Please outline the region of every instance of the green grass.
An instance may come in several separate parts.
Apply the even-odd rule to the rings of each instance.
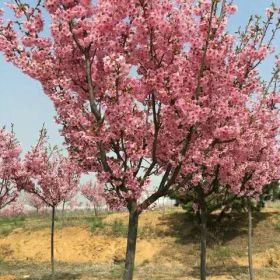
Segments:
[[[50,227],[51,217],[50,213],[39,213],[34,212],[29,214],[25,216],[14,217],[10,218],[0,218],[0,235],[6,235],[10,233],[14,230],[18,228],[23,228],[26,230],[39,230]],[[102,225],[101,224],[102,222],[97,219],[92,218],[93,214],[88,212],[86,215],[80,211],[81,212],[70,212],[66,215],[62,221],[62,216],[60,211],[57,211],[55,221],[55,226],[57,229],[62,228],[66,226],[75,226],[84,225],[89,226],[93,228],[99,226],[101,229]]]
[[[280,231],[280,221],[278,221],[274,223],[274,225],[275,229]]]
[[[7,235],[15,229],[18,228],[24,228],[25,226],[25,217],[21,216],[17,217],[7,218],[0,218],[0,235]]]
[[[213,252],[212,251],[212,255],[211,257],[217,261],[227,259],[231,257],[232,255],[232,253],[231,248],[222,246],[215,246],[215,248]]]
[[[99,216],[95,216],[90,219],[88,219],[88,220],[90,224],[91,233],[92,232],[94,232],[98,230],[104,229],[106,225],[103,221],[103,218]]]
[[[126,236],[128,228],[127,225],[124,224],[122,220],[120,220],[116,219],[116,221],[115,219],[111,225],[111,230],[113,235],[116,236]]]

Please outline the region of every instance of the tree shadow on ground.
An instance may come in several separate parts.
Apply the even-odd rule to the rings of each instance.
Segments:
[[[64,273],[56,273],[55,275],[55,279],[58,280],[77,280],[81,278],[81,274]],[[38,277],[30,277],[27,279],[32,280],[51,280],[53,279],[51,275],[50,274],[46,274]]]
[[[231,264],[233,265],[221,266],[222,265],[213,266],[209,266],[207,269],[207,274],[212,276],[219,276],[230,275],[236,277],[241,277],[242,275],[242,278],[246,277],[248,274],[248,267],[246,266],[241,266],[236,263]],[[191,272],[187,273],[187,276],[192,277],[199,279],[200,275],[200,272],[199,267],[193,267]],[[257,272],[257,270],[254,271]]]
[[[175,237],[177,242],[185,245],[190,244],[198,243],[200,240],[200,227],[198,222],[195,216],[187,213],[180,213],[176,213],[166,214],[160,218],[162,225],[168,226],[168,232],[158,229],[160,236],[168,236]],[[247,213],[239,213],[237,214],[232,214],[227,216],[219,223],[213,224],[208,222],[208,243],[209,247],[213,246],[217,244],[222,245],[226,244],[237,237],[243,237],[247,235],[248,221]],[[255,229],[258,225],[260,223],[269,219],[278,212],[273,213],[261,212],[257,212],[253,214],[253,228]],[[211,215],[211,221],[214,215]]]
[[[0,277],[4,273],[10,275],[14,275],[17,280],[25,279],[34,280],[53,280],[50,272],[49,263],[39,263],[41,264],[36,263],[20,261],[12,262],[14,261],[8,262],[0,261]],[[59,263],[57,271],[55,274],[55,280],[75,280],[80,279],[81,275],[79,272],[74,271],[69,268],[69,265],[64,266],[63,264]],[[66,269],[68,271],[62,271]],[[67,272],[71,270],[71,273]]]
[[[88,262],[81,263],[56,262],[56,271],[55,280],[75,280],[84,279],[81,277],[88,277],[85,279],[102,279],[113,280],[120,279],[122,274],[123,268],[123,264],[114,265],[110,265],[106,264],[102,265]],[[41,263],[37,263],[25,261],[0,261],[0,278],[7,275],[15,277],[16,280],[21,280],[25,279],[32,280],[52,280],[50,269],[50,264],[47,262]]]
[[[247,243],[248,221],[247,213],[241,213],[228,216],[218,224],[208,224],[207,252],[207,270],[209,275],[214,276],[230,275],[237,279],[246,279],[248,275],[248,267],[238,262],[238,258],[246,258],[247,248]],[[199,258],[200,236],[200,227],[194,216],[186,213],[180,213],[176,212],[162,216],[161,221],[162,225],[168,226],[168,231],[160,233],[166,236],[170,236],[174,238],[178,246],[168,247],[162,250],[161,255],[168,255],[172,252],[177,261],[188,268],[184,271],[184,276],[189,277],[193,277],[199,279]],[[280,245],[280,237],[271,221],[280,215],[278,210],[274,212],[257,212],[253,214],[253,231],[254,253],[261,252],[273,247],[276,243]]]

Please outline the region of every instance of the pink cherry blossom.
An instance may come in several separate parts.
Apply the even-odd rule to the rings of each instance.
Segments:
[[[236,5],[228,5],[227,8],[228,13],[231,14],[235,14],[237,12],[238,8]]]
[[[270,17],[274,12],[274,11],[272,7],[268,7],[270,8],[266,8],[265,12],[267,17]]]

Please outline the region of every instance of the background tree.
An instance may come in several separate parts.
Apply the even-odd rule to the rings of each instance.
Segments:
[[[25,196],[25,202],[32,207],[36,209],[36,213],[38,214],[40,209],[41,209],[46,206],[45,202],[39,197],[36,195],[30,193],[26,193]]]
[[[15,202],[19,194],[19,190],[22,186],[26,178],[23,168],[22,163],[20,158],[21,148],[16,139],[14,132],[9,132],[4,128],[0,128],[0,209],[2,209],[10,204]]]
[[[23,204],[16,201],[9,204],[4,208],[3,207],[0,211],[0,217],[8,218],[15,217],[19,216],[24,214],[24,206]]]
[[[76,193],[77,195],[78,188],[74,188],[73,190],[68,193],[67,197],[64,198],[62,202],[62,213],[61,211],[62,224],[64,224],[65,212],[65,206],[68,204],[70,204],[71,209],[72,208],[71,206],[71,202],[74,198],[75,200]]]
[[[89,181],[81,186],[80,189],[82,195],[92,204],[94,208],[95,216],[98,216],[100,212],[101,208],[105,203],[104,194],[104,186],[98,182]]]
[[[51,260],[52,278],[55,279],[54,262],[54,234],[55,212],[57,206],[74,190],[76,190],[79,183],[79,175],[77,167],[66,157],[60,154],[59,150],[55,147],[50,150],[47,141],[46,134],[46,130],[42,129],[38,144],[32,147],[30,151],[26,154],[24,162],[26,171],[29,175],[32,182],[25,190],[43,201],[46,205],[52,209],[51,228]]]

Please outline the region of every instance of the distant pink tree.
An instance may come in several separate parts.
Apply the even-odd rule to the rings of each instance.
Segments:
[[[202,0],[198,1],[188,0],[125,0],[111,1],[71,0],[67,1],[45,0],[42,8],[39,3],[33,8],[16,0],[17,5],[9,5],[15,12],[16,20],[0,23],[0,48],[7,59],[27,74],[41,83],[45,92],[53,102],[58,114],[57,120],[62,126],[62,132],[71,158],[76,161],[85,173],[95,172],[99,181],[105,186],[107,203],[113,208],[127,207],[129,214],[127,245],[124,280],[132,280],[133,275],[139,215],[159,198],[166,195],[172,190],[187,186],[197,186],[202,196],[217,182],[226,186],[230,183],[230,189],[237,193],[243,189],[241,181],[247,171],[239,168],[255,169],[247,161],[260,152],[263,143],[261,134],[255,133],[259,128],[267,132],[262,114],[268,114],[272,121],[267,124],[272,135],[277,113],[271,114],[266,105],[277,101],[276,93],[278,70],[273,73],[271,79],[265,84],[260,82],[258,66],[273,50],[272,43],[280,24],[278,20],[270,38],[266,36],[272,24],[271,16],[277,12],[272,9],[267,12],[268,17],[263,27],[259,29],[260,21],[254,26],[251,19],[243,34],[230,34],[227,30],[228,17],[238,11],[231,1]],[[259,163],[252,177],[252,184],[270,168],[270,164]],[[50,36],[45,36],[41,31],[46,27],[43,18],[43,10],[51,16]],[[159,178],[148,198],[142,199],[143,192],[150,187],[153,175]],[[206,271],[202,270],[201,279],[206,279]],[[265,176],[260,183],[265,183],[270,176]],[[250,102],[256,100],[251,113]],[[254,138],[262,145],[254,146]],[[206,245],[204,236],[201,241],[206,249]],[[257,106],[261,106],[260,113],[256,113]],[[262,95],[268,90],[272,94]],[[255,188],[261,189],[258,183]]]
[[[0,209],[2,209],[10,204],[15,202],[19,194],[19,190],[23,185],[26,178],[20,158],[21,148],[16,139],[14,132],[9,132],[4,128],[0,128]]]
[[[26,203],[31,206],[35,208],[37,213],[44,207],[46,206],[45,202],[38,196],[30,193],[26,193],[25,196]]]
[[[94,208],[95,215],[96,217],[99,213],[100,209],[105,203],[105,193],[103,184],[99,183],[98,181],[94,183],[93,181],[90,181],[86,183],[82,185],[81,185],[80,189],[81,193],[86,199],[90,201]]]
[[[67,196],[63,199],[62,204],[62,224],[64,224],[65,209],[65,205],[66,207],[68,203],[71,209],[72,209],[73,204],[73,200],[77,200],[76,199],[75,195],[76,197],[77,191],[79,189],[75,188],[73,190],[69,192]]]
[[[0,217],[8,218],[13,217],[19,216],[24,214],[24,205],[21,203],[16,202],[12,202],[6,207],[0,210]]]
[[[30,151],[26,154],[24,162],[27,174],[30,176],[32,183],[25,188],[26,191],[42,200],[46,205],[52,209],[51,230],[51,266],[53,279],[55,279],[54,262],[54,232],[55,212],[56,208],[63,200],[67,198],[70,193],[77,189],[79,182],[79,175],[77,166],[71,162],[68,158],[62,155],[57,148],[48,148],[50,147],[47,142],[46,130],[42,129],[38,143],[32,147]]]
[[[77,197],[73,197],[69,202],[69,205],[70,209],[74,210],[82,206],[83,205],[82,201],[79,201]]]

